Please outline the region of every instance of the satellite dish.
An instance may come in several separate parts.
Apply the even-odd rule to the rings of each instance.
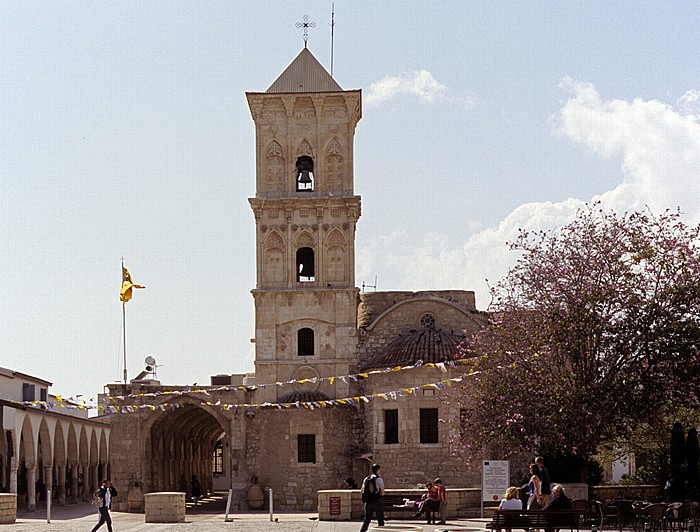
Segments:
[[[156,360],[152,356],[148,356],[147,358],[146,356],[145,363],[147,365],[153,366],[156,364]]]

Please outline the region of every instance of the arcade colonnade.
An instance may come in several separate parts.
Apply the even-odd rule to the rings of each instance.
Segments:
[[[37,409],[1,405],[3,436],[0,442],[0,487],[5,491],[18,493],[18,502],[26,501],[27,511],[35,511],[37,499],[45,499],[47,490],[51,490],[54,504],[64,505],[69,501],[87,500],[89,495],[100,486],[100,476],[110,476],[109,446],[110,426],[108,422]]]

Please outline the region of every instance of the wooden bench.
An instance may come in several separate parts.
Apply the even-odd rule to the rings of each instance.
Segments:
[[[537,510],[500,510],[496,509],[493,513],[493,520],[486,526],[492,530],[511,529],[568,529],[571,531],[578,531],[581,524],[585,524],[585,520],[587,513],[585,510],[557,510],[553,511]]]

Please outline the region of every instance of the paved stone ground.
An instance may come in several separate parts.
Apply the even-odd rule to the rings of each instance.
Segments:
[[[112,512],[113,528],[115,532],[172,532],[176,531],[193,532],[216,532],[221,531],[246,532],[358,532],[361,525],[361,520],[338,522],[318,522],[316,514],[302,513],[285,513],[275,514],[271,523],[269,512],[247,513],[233,513],[229,515],[230,522],[225,522],[225,502],[220,498],[207,501],[200,507],[194,508],[188,503],[185,523],[169,524],[145,523],[144,514]],[[53,532],[89,532],[98,520],[96,510],[87,503],[74,504],[63,507],[52,507],[51,524],[47,523],[45,508],[41,502],[38,510],[30,514],[19,509],[17,521],[14,525],[0,525],[0,532]],[[403,530],[418,530],[422,527],[423,532],[463,531],[467,530],[473,532],[482,531],[485,520],[463,519],[449,521],[447,525],[428,525],[418,520],[403,519],[387,521],[386,526],[377,530],[391,532],[392,524],[407,527]],[[107,532],[106,524],[99,530]],[[371,525],[376,526],[376,521]]]

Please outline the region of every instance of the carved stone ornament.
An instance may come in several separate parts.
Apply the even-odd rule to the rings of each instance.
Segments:
[[[312,392],[317,391],[320,385],[320,380],[319,382],[320,375],[318,371],[311,366],[300,366],[293,372],[292,379],[296,381],[293,385],[296,392]],[[307,381],[305,382],[297,382],[299,381]]]

